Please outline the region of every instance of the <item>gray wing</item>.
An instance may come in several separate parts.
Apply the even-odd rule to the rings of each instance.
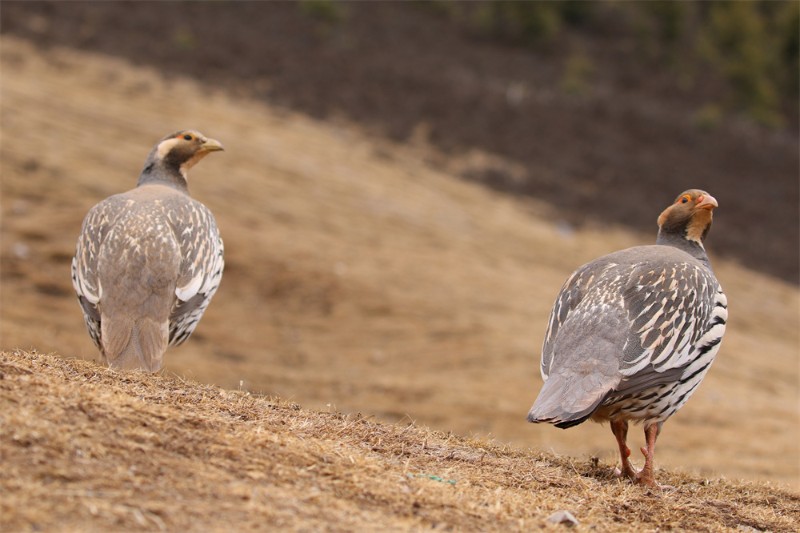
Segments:
[[[94,206],[87,214],[82,224],[81,233],[76,244],[76,253],[72,261],[71,269],[72,283],[82,309],[88,332],[95,345],[102,351],[102,346],[100,341],[101,333],[101,324],[100,313],[97,306],[102,294],[102,289],[98,277],[98,255],[103,242],[125,204],[125,200],[121,196],[117,195],[108,198]]]
[[[179,276],[175,292],[177,298],[169,318],[169,345],[178,345],[185,341],[193,332],[219,286],[224,268],[224,247],[214,218],[211,212],[199,202],[191,200],[167,210],[169,222],[180,244],[182,258]]]
[[[546,421],[562,425],[572,422],[578,423],[588,417],[622,379],[620,372],[620,355],[625,344],[628,320],[623,310],[621,290],[627,280],[627,267],[615,263],[599,260],[580,267],[564,284],[553,307],[543,345],[541,370],[545,383],[528,415],[529,421],[540,422]]]
[[[584,420],[601,404],[609,404],[652,387],[678,381],[696,359],[710,352],[723,336],[727,315],[726,300],[712,272],[695,261],[668,261],[619,264],[605,258],[581,267],[567,280],[556,301],[549,322],[542,353],[542,374],[545,384],[529,414],[531,421],[549,421],[565,427]]]
[[[554,348],[556,339],[562,327],[570,315],[582,301],[587,291],[587,286],[594,278],[593,272],[595,263],[590,263],[578,269],[566,280],[557,297],[551,312],[543,346],[540,371],[544,380],[548,379],[556,354]]]

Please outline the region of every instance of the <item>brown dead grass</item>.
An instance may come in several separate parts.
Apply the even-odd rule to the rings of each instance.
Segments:
[[[578,461],[434,431],[411,424],[385,425],[362,415],[307,410],[286,401],[201,384],[176,377],[114,372],[90,362],[19,351],[0,353],[1,453],[2,460],[0,529],[7,531],[147,530],[198,531],[287,529],[298,530],[527,530],[547,525],[546,518],[558,510],[570,510],[580,522],[580,530],[723,530],[746,526],[760,530],[795,531],[800,527],[800,496],[765,484],[704,478],[661,469],[659,479],[676,490],[660,493],[611,478],[612,464]]]

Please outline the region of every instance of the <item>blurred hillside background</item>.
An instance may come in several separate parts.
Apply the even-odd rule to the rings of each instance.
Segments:
[[[81,220],[90,206],[106,196],[132,188],[145,156],[157,138],[190,126],[225,143],[226,150],[194,168],[189,189],[215,213],[226,243],[226,273],[218,294],[189,343],[166,354],[167,371],[223,386],[279,395],[309,407],[359,411],[390,420],[412,419],[439,429],[492,435],[504,442],[614,459],[609,429],[589,425],[568,432],[525,424],[524,417],[540,386],[538,356],[549,310],[561,284],[577,265],[612,250],[654,241],[658,212],[690,186],[709,190],[720,202],[707,247],[731,303],[730,330],[714,368],[694,399],[665,428],[660,464],[708,472],[800,483],[799,372],[800,360],[800,164],[798,106],[800,2],[330,2],[5,2],[0,3],[0,156],[2,220],[0,227],[0,348],[31,348],[96,359],[70,285],[69,266]]]
[[[293,3],[174,2],[156,5],[119,2],[5,2],[2,32],[25,37],[43,46],[69,46],[127,58],[135,64],[152,66],[168,76],[187,75],[203,82],[321,118],[344,118],[399,141],[421,139],[451,154],[477,148],[513,161],[514,170],[490,164],[460,169],[460,175],[513,195],[527,195],[547,201],[572,225],[596,219],[651,231],[654,219],[652,205],[642,198],[668,198],[693,185],[713,191],[732,214],[714,232],[714,250],[789,281],[800,282],[798,149],[798,2],[460,2],[356,3],[310,0]]]

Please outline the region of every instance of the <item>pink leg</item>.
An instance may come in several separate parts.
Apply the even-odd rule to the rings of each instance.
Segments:
[[[624,420],[612,420],[610,424],[613,433],[618,443],[621,459],[621,474],[635,482],[638,478],[638,474],[632,466],[629,459],[631,452],[626,443],[628,427],[628,422]]]
[[[660,425],[656,423],[645,427],[646,447],[642,447],[641,451],[645,457],[645,464],[642,470],[637,477],[637,482],[644,485],[652,487],[657,487],[654,476],[654,456],[656,440],[660,431]]]

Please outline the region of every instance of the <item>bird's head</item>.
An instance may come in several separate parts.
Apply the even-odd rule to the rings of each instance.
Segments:
[[[168,168],[178,170],[185,180],[189,169],[210,152],[223,150],[223,146],[219,141],[205,137],[202,133],[194,130],[181,130],[165,137],[157,144],[152,155],[156,162]]]
[[[138,184],[156,181],[174,182],[179,188],[185,188],[189,169],[210,152],[223,150],[222,144],[218,141],[207,137],[195,130],[182,130],[169,135],[158,142],[149,155]]]
[[[662,212],[658,218],[659,232],[659,237],[676,236],[698,243],[702,248],[702,243],[710,229],[713,216],[713,211],[718,205],[717,200],[706,191],[695,189],[690,189],[680,194],[673,203]]]

